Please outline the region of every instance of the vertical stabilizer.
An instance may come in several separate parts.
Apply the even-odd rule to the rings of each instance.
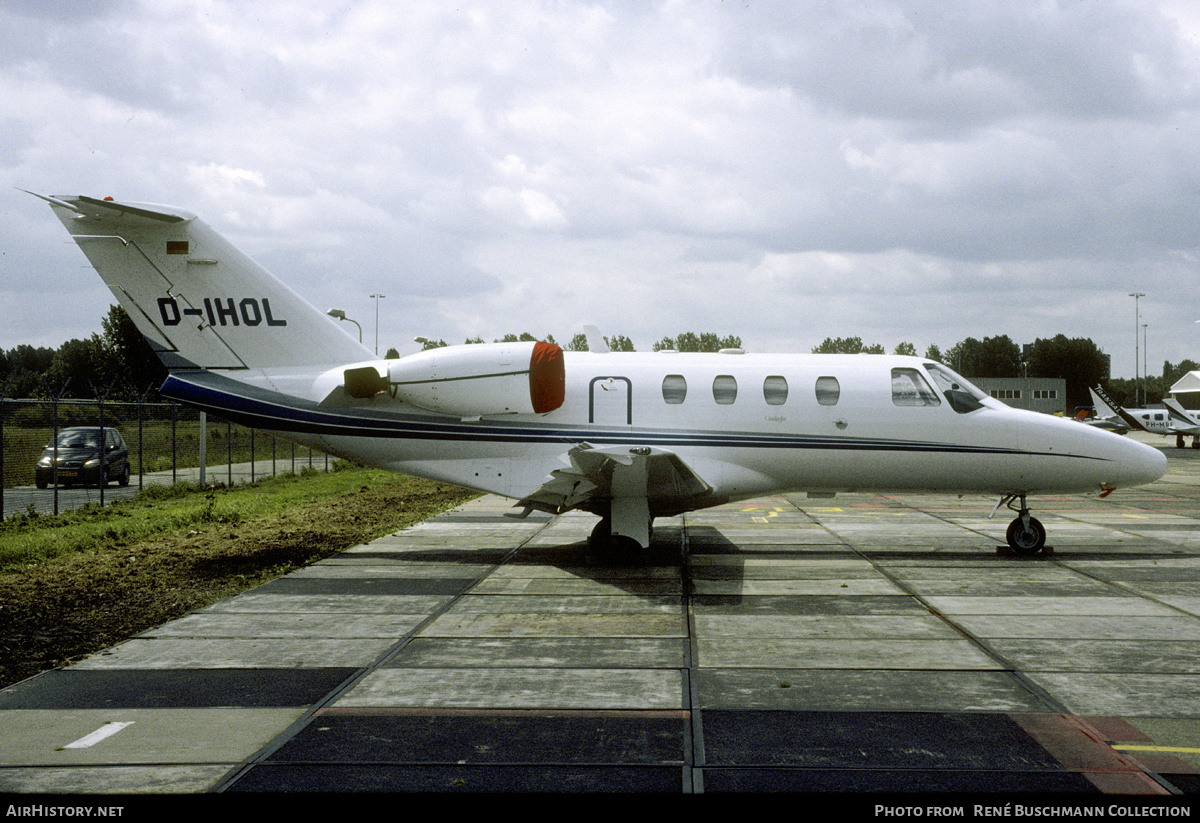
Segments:
[[[168,206],[100,200],[84,196],[38,196],[47,201],[136,325],[169,368],[235,369],[333,364],[363,360],[372,356],[369,350],[354,341],[325,316],[190,212]]]
[[[1101,408],[1105,409],[1110,417],[1116,417],[1131,428],[1143,431],[1150,431],[1132,415],[1113,400],[1101,386],[1097,385],[1089,390],[1098,413]]]

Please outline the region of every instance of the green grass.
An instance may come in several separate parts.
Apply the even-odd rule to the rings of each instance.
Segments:
[[[57,557],[140,541],[158,535],[175,534],[212,524],[233,524],[274,515],[320,500],[341,496],[381,483],[423,484],[427,482],[371,469],[358,469],[347,463],[337,463],[337,470],[328,473],[311,470],[266,479],[253,484],[202,489],[191,483],[149,487],[133,498],[102,507],[92,505],[55,516],[39,515],[33,512],[19,513],[0,524],[0,573],[39,565]]]

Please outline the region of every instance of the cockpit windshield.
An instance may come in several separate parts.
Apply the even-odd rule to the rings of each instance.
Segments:
[[[929,373],[938,389],[944,394],[952,409],[956,412],[964,414],[983,408],[982,400],[987,397],[982,391],[948,368],[939,364],[925,363],[924,367]]]

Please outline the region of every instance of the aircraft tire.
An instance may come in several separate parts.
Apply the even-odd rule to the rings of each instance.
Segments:
[[[588,539],[588,547],[601,562],[615,562],[629,559],[637,554],[642,549],[636,540],[627,536],[611,534],[611,521],[603,518],[593,529]]]
[[[611,520],[604,518],[599,521],[594,527],[588,538],[588,542],[589,546],[598,548],[611,541]]]
[[[1029,529],[1025,528],[1020,517],[1016,517],[1009,525],[1006,536],[1008,544],[1014,553],[1020,556],[1031,556],[1037,554],[1044,548],[1046,539],[1046,531],[1042,524],[1035,518],[1029,517]]]

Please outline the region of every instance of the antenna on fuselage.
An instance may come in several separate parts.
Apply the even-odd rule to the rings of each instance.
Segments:
[[[583,325],[584,333],[588,343],[589,351],[595,353],[609,353],[610,349],[604,338],[597,327],[593,325]]]

